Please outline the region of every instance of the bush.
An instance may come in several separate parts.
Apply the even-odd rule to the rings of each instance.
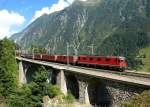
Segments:
[[[7,39],[3,39],[5,40],[0,40],[0,103],[6,103],[7,105],[7,107],[42,107],[42,98],[47,95],[51,97],[54,97],[60,94],[61,93],[59,88],[57,87],[59,86],[54,86],[47,83],[48,71],[43,67],[41,67],[38,69],[35,70],[37,71],[33,77],[33,82],[20,88],[18,86],[18,78],[17,65],[15,57],[15,44]]]
[[[72,103],[75,102],[75,97],[69,92],[67,96],[64,96],[64,100],[68,103]]]
[[[50,96],[49,94],[50,98],[52,98],[61,94],[62,94],[59,87],[56,85],[51,85],[50,88]]]
[[[119,107],[150,107],[150,89],[149,91],[145,91],[142,93],[138,95],[133,96],[133,98],[129,101],[124,103]]]
[[[31,91],[29,87],[27,86],[23,86],[22,88],[18,88],[14,89],[14,90],[10,95],[6,97],[5,101],[8,107],[36,107],[32,104],[32,100],[30,99],[31,93]]]
[[[48,96],[52,98],[53,97],[57,96],[57,95],[61,94],[61,92],[58,86],[54,85],[50,85],[47,81],[48,72],[44,67],[40,67],[35,74],[33,78],[33,82],[30,83],[23,86],[24,87],[19,88],[17,87],[13,89],[9,95],[9,96],[6,97],[5,100],[8,107],[42,107],[42,99],[43,97],[48,95]],[[0,90],[2,90],[1,87]]]

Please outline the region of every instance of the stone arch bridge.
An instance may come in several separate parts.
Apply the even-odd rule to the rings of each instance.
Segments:
[[[128,72],[124,73],[116,72],[105,70],[98,69],[100,70],[90,68],[76,67],[74,66],[61,64],[48,62],[29,59],[17,57],[16,58],[18,64],[19,74],[19,79],[21,84],[27,83],[31,81],[32,81],[32,75],[34,75],[34,68],[38,68],[40,65],[45,66],[48,71],[49,69],[49,74],[50,74],[48,78],[49,82],[53,84],[57,84],[60,88],[63,93],[67,95],[67,92],[71,92],[75,97],[77,100],[78,98],[81,103],[84,103],[94,105],[100,107],[117,107],[123,102],[130,99],[134,94],[140,93],[144,91],[145,90],[150,89],[150,75],[135,73]]]

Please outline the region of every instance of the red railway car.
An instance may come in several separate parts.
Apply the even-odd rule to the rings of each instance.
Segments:
[[[59,55],[58,54],[56,61],[57,62],[63,63],[67,63],[68,60],[70,64],[76,64],[78,59],[78,57],[73,56]]]
[[[78,59],[78,64],[94,65],[99,65],[97,66],[112,68],[116,68],[120,70],[123,70],[127,65],[127,64],[124,57],[110,56],[104,57],[106,56],[91,56],[81,55],[83,56],[79,56]]]
[[[47,61],[55,62],[57,58],[57,55],[53,55],[43,54],[42,56],[42,60]]]
[[[34,55],[33,59],[38,60],[42,60],[42,55]]]
[[[75,65],[84,65],[88,66],[90,65],[94,66],[98,66],[98,67],[107,69],[110,68],[112,69],[113,67],[113,69],[123,71],[126,66],[127,68],[127,63],[124,57],[112,56],[96,56],[82,55],[78,57],[74,56],[58,55],[51,55],[45,54],[42,54],[38,55],[34,55],[34,59],[36,60],[40,60],[54,62],[63,63],[67,63],[68,60],[70,64]],[[33,59],[33,56],[32,55],[28,55],[24,54],[20,56],[23,57]],[[19,56],[18,53],[17,55]]]

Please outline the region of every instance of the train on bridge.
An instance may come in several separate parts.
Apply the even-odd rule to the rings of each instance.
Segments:
[[[17,53],[16,55],[21,57],[26,58],[37,60],[53,62],[58,63],[69,64],[78,66],[82,66],[93,67],[104,69],[110,69],[118,71],[124,71],[127,66],[127,63],[124,57],[112,56],[95,56],[87,55],[73,56],[59,55],[55,55],[41,54],[31,55],[27,54],[23,54]]]

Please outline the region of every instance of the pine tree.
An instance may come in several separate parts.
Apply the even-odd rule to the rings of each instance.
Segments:
[[[0,94],[1,94],[5,97],[9,95],[17,86],[17,67],[15,57],[15,52],[14,43],[8,40],[9,39],[3,39],[5,40],[1,40],[0,43]]]

